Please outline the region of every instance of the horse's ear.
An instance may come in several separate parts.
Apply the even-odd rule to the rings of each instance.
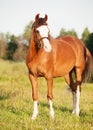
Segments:
[[[45,22],[46,22],[48,18],[47,14],[45,14],[44,21]]]
[[[38,13],[35,17],[35,21],[38,21],[40,13],[39,15]]]

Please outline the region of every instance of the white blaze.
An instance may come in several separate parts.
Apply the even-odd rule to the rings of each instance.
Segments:
[[[49,30],[47,26],[45,25],[43,25],[37,28],[37,29],[39,32],[42,38],[44,37],[48,37],[48,34]],[[42,39],[44,43],[44,50],[47,52],[51,52],[52,46],[51,48],[51,44],[50,44],[48,39],[47,38],[43,38],[45,39]]]

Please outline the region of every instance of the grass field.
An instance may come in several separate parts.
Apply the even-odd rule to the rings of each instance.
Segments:
[[[39,114],[36,120],[34,121],[31,120],[31,117],[33,109],[33,103],[31,93],[31,86],[28,77],[28,71],[24,62],[19,63],[0,60],[0,130],[93,130],[93,84],[83,84],[82,86],[82,90],[80,102],[80,109],[81,107],[80,117],[77,117],[71,114],[72,110],[72,95],[69,89],[67,88],[69,88],[62,78],[60,78],[54,79],[54,90],[53,88],[54,102],[55,118],[54,120],[50,119],[49,112],[49,108],[46,96],[47,94],[47,89],[46,82],[44,78],[40,78],[38,82],[39,82],[39,100],[38,104],[39,110]]]

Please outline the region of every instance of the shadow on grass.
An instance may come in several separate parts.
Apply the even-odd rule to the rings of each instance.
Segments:
[[[63,112],[67,112],[72,113],[72,110],[64,106],[60,107],[59,110]]]
[[[49,104],[44,102],[39,102],[39,104],[42,108],[43,107],[49,108]]]
[[[87,112],[83,110],[81,110],[80,113],[80,117],[86,118],[87,117],[91,117],[91,113]]]
[[[61,112],[65,113],[69,112],[67,113],[72,113],[72,110],[64,106],[60,107],[58,107],[54,105],[53,104],[54,111],[57,110],[61,111]],[[45,107],[49,109],[49,103],[41,102],[39,102],[39,105],[44,108],[45,108]]]
[[[16,97],[19,93],[18,91],[12,92],[14,93],[8,92],[2,92],[2,89],[0,92],[0,100],[4,100]]]
[[[4,95],[0,95],[0,101],[5,100],[10,98],[10,93],[8,93]]]

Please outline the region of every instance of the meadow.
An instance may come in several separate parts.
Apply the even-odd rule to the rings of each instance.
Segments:
[[[48,102],[46,97],[47,95],[47,89],[46,80],[43,78],[39,78],[38,83],[39,81],[39,99],[38,104],[39,110],[39,114],[36,120],[34,121],[31,120],[31,116],[33,111],[33,105],[32,94],[31,85],[28,76],[28,71],[25,62],[16,62],[6,61],[0,60],[0,130],[93,130],[93,83],[86,83],[82,84],[82,89],[80,103],[80,107],[81,111],[80,113],[80,117],[76,117],[76,116],[71,114],[72,110],[72,94],[69,88],[65,82],[63,78],[60,78],[54,79],[54,83],[53,92],[54,98],[53,100],[54,104],[53,104],[55,112],[55,118],[53,121],[50,117],[49,112],[49,107]]]

